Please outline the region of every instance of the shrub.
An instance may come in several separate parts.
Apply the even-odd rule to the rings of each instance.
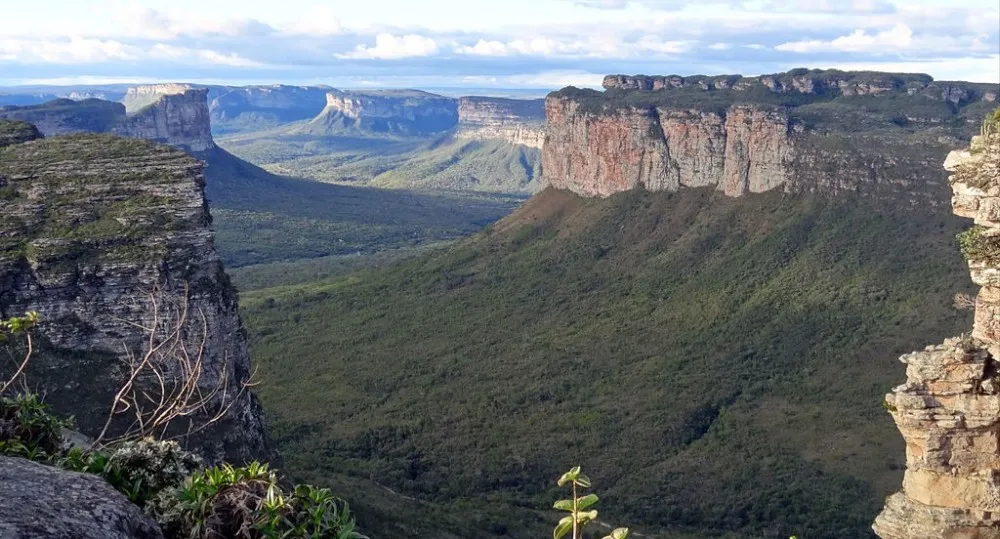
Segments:
[[[959,234],[957,238],[961,252],[966,259],[972,261],[980,261],[992,265],[1000,263],[1000,237],[987,235],[984,233],[985,228],[981,226],[974,226],[968,230]]]
[[[346,539],[363,537],[355,532],[355,523],[346,503],[336,498],[327,490],[301,485],[286,493],[278,483],[276,474],[265,465],[256,462],[244,467],[236,467],[226,464],[195,473],[181,488],[163,492],[150,507],[151,512],[160,523],[167,537],[246,539],[308,538],[313,539]]]
[[[143,440],[123,443],[104,451],[85,451],[78,448],[71,449],[56,463],[61,467],[68,470],[99,475],[138,506],[144,508],[162,492],[176,488],[202,465],[201,457],[183,450],[174,441],[159,441],[148,438]]]
[[[36,394],[20,394],[9,397],[0,396],[0,455],[15,456],[44,462],[59,455],[64,450],[63,429],[72,427],[72,420],[60,419],[52,414],[50,406],[42,402]]]

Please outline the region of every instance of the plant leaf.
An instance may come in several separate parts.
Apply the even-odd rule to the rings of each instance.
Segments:
[[[577,507],[581,510],[585,509],[593,505],[599,501],[599,497],[595,494],[589,494],[581,498],[578,501]]]
[[[553,534],[553,539],[561,539],[568,533],[572,530],[573,526],[572,520],[563,519],[555,528]]]
[[[589,478],[585,475],[580,474],[574,479],[577,485],[582,487],[587,488],[591,487],[591,482]]]
[[[565,484],[576,480],[580,473],[581,469],[578,465],[569,471],[562,475],[562,477],[557,481],[558,486],[564,486]]]
[[[554,505],[554,509],[561,510],[569,511],[573,511],[573,500],[558,500]]]
[[[626,539],[629,534],[629,528],[618,528],[613,531],[607,536],[602,539]]]
[[[579,524],[585,523],[591,520],[596,520],[598,516],[598,510],[593,510],[588,512],[579,512],[577,515]]]

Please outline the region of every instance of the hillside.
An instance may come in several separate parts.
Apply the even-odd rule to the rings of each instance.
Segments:
[[[708,188],[652,193],[639,189],[605,198],[585,199],[563,191],[545,190],[504,220],[456,246],[384,269],[366,270],[305,285],[243,291],[244,309],[262,379],[260,394],[289,470],[301,479],[353,488],[362,523],[384,538],[428,536],[404,526],[412,515],[387,508],[406,505],[384,488],[432,502],[440,511],[422,511],[422,524],[465,537],[533,537],[545,531],[529,510],[548,508],[557,496],[551,483],[571,463],[585,466],[602,494],[602,516],[651,537],[871,538],[869,525],[902,473],[903,447],[881,403],[885,390],[904,378],[895,356],[968,327],[971,314],[953,309],[952,296],[971,287],[953,238],[963,225],[944,208],[881,203],[852,194],[829,198],[773,192],[732,199]]]

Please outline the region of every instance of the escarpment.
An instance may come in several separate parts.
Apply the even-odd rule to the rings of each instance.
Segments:
[[[35,140],[0,148],[0,319],[37,310],[43,320],[36,333],[40,345],[27,380],[63,414],[76,416],[79,429],[92,437],[102,430],[113,396],[129,371],[127,364],[146,350],[151,326],[176,325],[187,353],[198,362],[203,393],[213,395],[204,410],[171,426],[171,434],[183,435],[190,420],[197,426],[219,413],[219,420],[186,441],[211,461],[269,459],[259,404],[247,386],[251,373],[245,333],[238,312],[237,296],[225,273],[213,240],[204,194],[203,164],[177,150],[146,141],[101,134],[78,134]]]
[[[343,132],[364,132],[403,135],[417,135],[443,132],[453,128],[459,120],[456,101],[450,98],[415,90],[343,91],[333,90],[326,93],[326,106],[301,132],[312,134],[335,134]]]
[[[207,103],[207,89],[193,89],[183,85],[170,84],[131,88],[126,97],[126,104],[90,99],[79,101],[61,99],[40,105],[21,107],[0,107],[0,119],[20,120],[34,124],[46,136],[80,133],[113,133],[125,137],[145,139],[163,143],[192,152],[202,152],[216,148],[211,133],[210,115]]]
[[[463,97],[458,100],[458,129],[456,135],[460,138],[479,140],[500,140],[513,144],[539,149],[543,147],[545,136],[545,113],[544,100],[523,100],[485,97]]]
[[[211,131],[210,115],[207,100],[208,89],[188,89],[180,93],[165,93],[157,96],[153,102],[130,113],[112,132],[129,138],[140,138],[166,144],[192,152],[201,152],[213,149],[215,145]]]
[[[547,122],[542,164],[547,184],[586,196],[605,196],[637,188],[672,191],[685,187],[711,186],[731,196],[781,189],[786,192],[836,193],[855,192],[878,196],[904,195],[913,203],[937,204],[946,197],[945,175],[935,164],[975,128],[996,96],[990,85],[934,82],[929,76],[803,71],[764,77],[607,77],[605,93],[569,88],[550,94],[545,103]]]
[[[902,491],[890,497],[873,528],[882,539],[1000,538],[1000,364],[996,361],[1000,354],[1000,143],[994,119],[991,133],[973,139],[970,150],[951,153],[946,162],[954,195],[951,202],[955,214],[973,219],[977,225],[960,237],[962,252],[967,257],[973,283],[982,286],[975,303],[975,322],[971,333],[902,357],[908,379],[886,396],[886,405],[906,442],[906,468]]]

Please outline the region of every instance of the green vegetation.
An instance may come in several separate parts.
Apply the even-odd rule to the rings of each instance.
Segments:
[[[957,235],[959,247],[963,255],[967,260],[986,263],[988,265],[993,265],[1000,264],[1000,237],[986,234],[987,228],[977,225]]]
[[[487,192],[528,193],[538,190],[540,175],[540,151],[499,141],[480,141],[458,138],[450,135],[416,138],[398,138],[327,136],[315,136],[296,134],[287,128],[225,137],[218,142],[227,150],[272,172],[324,182],[407,189],[437,189]]]
[[[211,209],[219,252],[229,268],[299,259],[375,253],[379,251],[417,247],[465,236],[506,215],[524,199],[519,196],[449,192],[421,193],[333,185],[276,176],[238,159],[222,150],[199,156],[208,162],[206,193]]]
[[[241,299],[262,384],[257,388],[292,477],[348,494],[361,526],[375,537],[446,537],[541,536],[555,521],[530,509],[549,506],[562,463],[580,461],[603,486],[602,506],[641,534],[662,537],[871,537],[869,526],[887,494],[898,488],[903,465],[903,445],[882,405],[884,392],[903,378],[898,355],[968,328],[970,313],[952,309],[953,294],[973,289],[953,240],[963,223],[944,208],[885,203],[861,195],[824,199],[769,193],[732,200],[704,188],[673,193],[628,192],[601,201],[545,190],[511,216],[465,242],[388,267],[362,270],[317,282],[243,292]]]

